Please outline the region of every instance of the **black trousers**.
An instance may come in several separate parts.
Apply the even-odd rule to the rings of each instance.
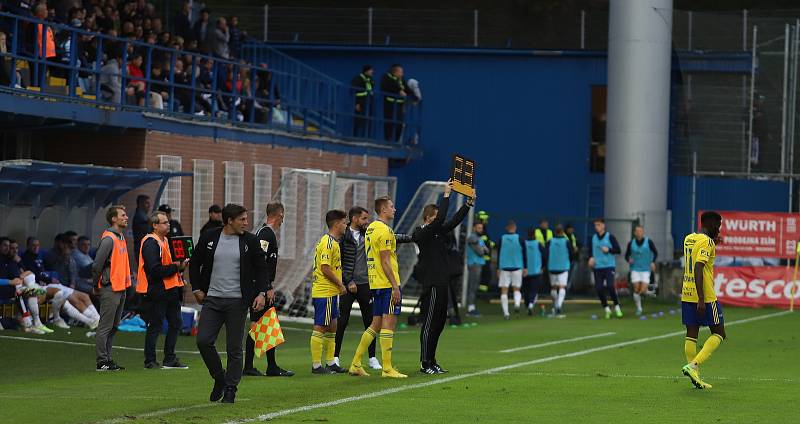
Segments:
[[[245,322],[247,309],[239,298],[231,298],[207,297],[203,303],[198,326],[197,343],[198,348],[212,378],[218,381],[224,381],[227,387],[236,387],[241,379],[243,367],[242,354],[242,342],[244,334]],[[215,346],[215,342],[223,325],[226,327],[227,370],[223,370],[221,359]]]
[[[245,336],[245,350],[244,369],[250,369],[254,368],[255,342],[247,333]],[[276,361],[275,352],[278,347],[274,347],[266,352],[267,364],[267,370],[273,370],[278,368]],[[250,321],[255,322],[259,320],[267,311],[272,305],[270,305],[259,311],[250,311]]]
[[[395,102],[384,101],[383,105],[384,125],[384,138],[388,141],[400,141],[403,128],[404,116],[404,104],[402,103],[398,104]]]
[[[361,310],[362,320],[365,329],[370,326],[373,318],[372,309],[372,295],[368,284],[356,284],[357,289],[356,293],[352,293],[348,290],[345,294],[340,296],[339,301],[339,307],[340,313],[337,324],[336,339],[335,357],[339,357],[345,331],[349,323],[353,303],[357,301]],[[376,343],[374,339],[368,349],[369,357],[375,357]]]
[[[421,350],[420,361],[427,365],[436,362],[436,351],[438,344],[439,338],[446,324],[449,295],[449,286],[434,286],[425,289],[420,303],[421,307],[421,321],[422,325],[420,335],[420,342]]]
[[[164,320],[167,319],[168,327],[164,345],[164,364],[176,361],[175,349],[179,332],[182,326],[180,298],[181,288],[176,287],[169,290],[156,298],[148,296],[143,296],[141,308],[144,313],[147,324],[144,352],[145,360],[145,364],[156,361],[156,346],[158,337],[162,329]]]

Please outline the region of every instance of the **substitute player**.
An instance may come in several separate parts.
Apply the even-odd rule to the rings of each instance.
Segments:
[[[356,376],[368,376],[361,366],[362,357],[378,333],[380,334],[380,343],[382,354],[382,377],[393,378],[407,378],[407,376],[397,371],[392,364],[393,337],[398,315],[401,310],[401,296],[399,270],[396,253],[397,240],[393,231],[387,223],[394,219],[395,209],[393,201],[387,196],[375,199],[375,211],[378,215],[378,220],[373,221],[368,227],[365,234],[366,241],[365,246],[367,257],[367,265],[369,282],[373,297],[373,319],[370,327],[366,329],[362,336],[349,369],[350,374]]]
[[[722,309],[715,294],[713,270],[715,258],[715,242],[719,234],[722,218],[717,212],[708,211],[701,215],[702,232],[689,234],[684,241],[684,249],[685,265],[681,299],[683,323],[687,328],[684,350],[688,362],[682,369],[682,373],[690,378],[693,385],[699,389],[709,389],[713,386],[702,381],[699,375],[699,366],[706,361],[726,337]],[[712,334],[706,341],[698,354],[697,349],[697,339],[700,326],[708,326]]]
[[[547,267],[550,276],[551,294],[553,300],[554,310],[553,312],[554,316],[560,316],[562,312],[562,308],[565,298],[572,253],[571,243],[565,234],[563,228],[560,224],[556,226],[555,235],[547,242],[545,250],[547,255]]]
[[[498,285],[501,290],[501,305],[505,320],[510,319],[508,304],[508,291],[509,287],[513,288],[514,296],[515,314],[519,315],[522,296],[521,291],[522,282],[523,278],[527,276],[527,249],[525,243],[517,233],[517,225],[513,220],[509,220],[506,225],[506,233],[502,236],[498,245]]]
[[[339,312],[338,303],[338,296],[345,293],[346,289],[342,282],[342,275],[341,254],[338,240],[343,236],[346,228],[346,212],[339,210],[331,210],[326,213],[325,219],[329,232],[323,236],[316,246],[312,288],[312,300],[314,308],[314,326],[310,341],[313,374],[343,373],[347,371],[338,366],[334,359],[336,329]],[[322,365],[322,355],[324,349],[327,367]]]
[[[627,245],[625,256],[626,261],[630,264],[631,280],[633,287],[633,297],[636,307],[636,316],[643,314],[642,303],[642,298],[647,292],[651,277],[651,272],[655,272],[658,253],[654,243],[649,238],[645,237],[644,229],[642,225],[637,225],[634,230],[634,238]]]

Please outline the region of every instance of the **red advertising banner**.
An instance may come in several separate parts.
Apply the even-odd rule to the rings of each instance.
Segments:
[[[721,230],[721,242],[716,247],[716,256],[755,257],[795,258],[796,253],[796,245],[800,237],[800,214],[751,212],[719,211],[723,218]],[[700,216],[703,211],[698,213],[698,231],[700,227]]]
[[[800,287],[796,287],[797,282],[792,285],[793,268],[779,267],[715,267],[714,271],[715,277],[714,281],[716,294],[720,303],[727,305],[758,308],[768,306],[772,307],[789,308],[793,290],[796,304],[800,305]]]

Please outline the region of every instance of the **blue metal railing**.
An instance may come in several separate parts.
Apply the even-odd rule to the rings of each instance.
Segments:
[[[366,113],[357,113],[354,104],[354,89],[268,46],[249,43],[245,51],[252,52],[250,63],[177,50],[143,42],[109,36],[38,19],[0,12],[0,29],[7,31],[7,48],[0,52],[0,61],[9,78],[0,88],[5,91],[83,102],[114,109],[147,111],[179,117],[257,128],[272,128],[294,133],[385,143],[417,143],[421,132],[421,108],[410,102],[392,114],[384,114],[381,106],[386,96],[378,92],[371,96]],[[142,76],[130,75],[135,70],[141,70]],[[47,45],[51,35],[55,46]],[[159,76],[154,69],[164,67]],[[135,67],[141,54],[141,65]]]

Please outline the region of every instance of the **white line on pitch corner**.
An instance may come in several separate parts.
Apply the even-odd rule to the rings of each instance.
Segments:
[[[617,334],[614,332],[607,332],[603,333],[578,337],[568,339],[556,340],[537,344],[502,350],[498,351],[501,353],[510,353],[524,350],[535,349],[555,345],[566,343],[603,337],[614,335]]]
[[[76,346],[87,346],[96,347],[95,343],[77,342],[58,340],[54,340],[39,338],[28,337],[12,336],[0,335],[0,339],[4,339],[36,342],[45,343],[60,344]],[[113,349],[144,352],[144,348],[138,348],[122,346],[113,346]],[[186,354],[199,354],[199,351],[194,351],[176,350],[175,353]],[[157,349],[157,351],[163,351],[163,349]],[[219,354],[227,354],[224,351]]]
[[[682,330],[674,332],[596,347],[579,351],[521,362],[470,373],[453,376],[420,383],[406,385],[322,403],[313,404],[271,412],[251,418],[228,421],[224,424],[241,424],[258,421],[266,421],[280,417],[338,405],[353,402],[385,396],[390,394],[447,383],[477,376],[487,375],[521,367],[581,356],[597,352],[683,335],[686,332]],[[726,326],[731,326],[785,315],[791,313],[789,310],[780,312],[763,315],[730,322]]]

